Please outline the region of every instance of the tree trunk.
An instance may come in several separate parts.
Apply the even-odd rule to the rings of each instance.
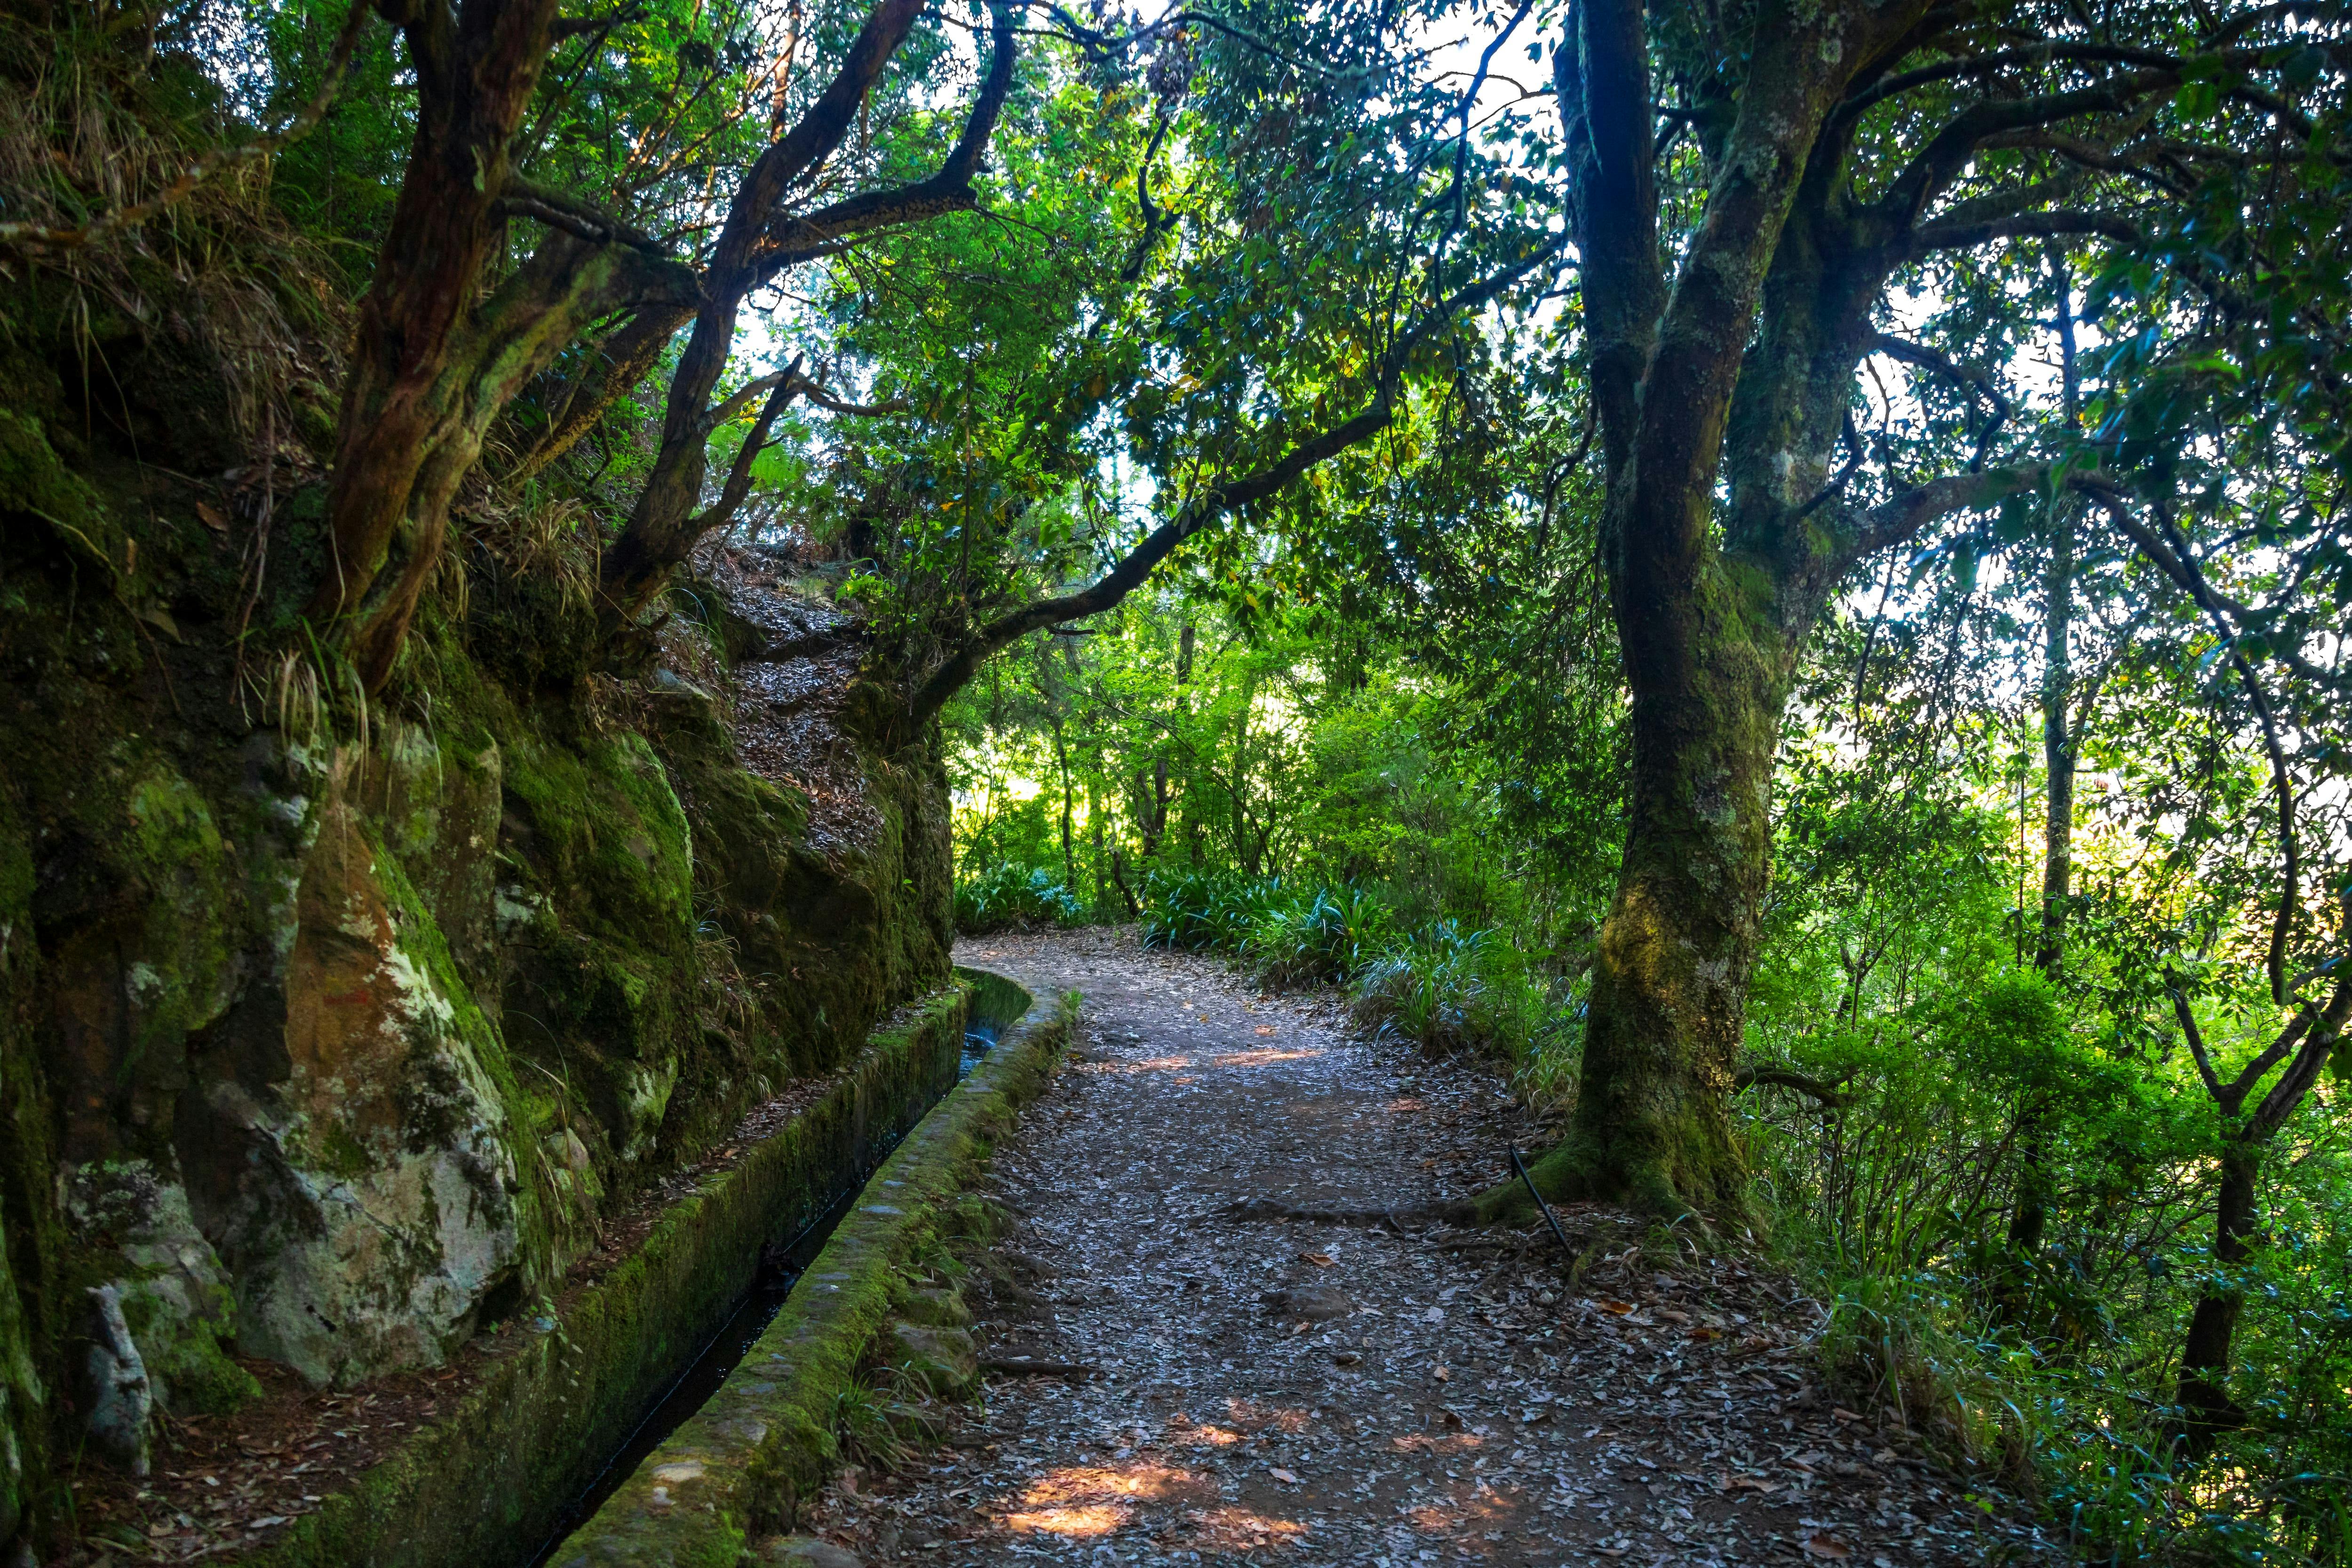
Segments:
[[[2243,1412],[2228,1398],[2227,1386],[2234,1330],[2242,1307],[2242,1292],[2235,1278],[2210,1280],[2193,1312],[2182,1355],[2177,1395],[2186,1439],[2195,1448],[2209,1444],[2214,1436],[2242,1424]],[[2253,1231],[2258,1151],[2242,1139],[2232,1139],[2223,1153],[2216,1203],[2215,1266],[2235,1273],[2251,1257],[2250,1239]]]
[[[1071,773],[1062,722],[1058,716],[1052,724],[1056,760],[1061,784],[1062,804],[1060,819],[1060,836],[1065,862],[1064,888],[1075,891],[1076,881],[1073,829],[1074,808]]]
[[[1621,601],[1620,622],[1634,691],[1627,841],[1616,896],[1601,935],[1591,995],[1580,1092],[1570,1137],[1534,1167],[1539,1186],[1559,1195],[1633,1203],[1659,1212],[1741,1212],[1746,1171],[1733,1137],[1727,1109],[1769,867],[1769,788],[1789,674],[1788,645],[1775,629],[1745,621],[1723,565],[1711,559],[1699,568],[1704,588],[1683,603]]]
[[[2054,985],[2063,973],[2065,928],[2071,889],[2071,833],[2079,740],[2069,724],[2074,685],[2071,644],[2075,566],[2075,507],[2070,496],[2062,494],[2049,501],[2052,532],[2045,572],[2045,668],[2041,694],[2045,761],[2045,824],[2041,927],[2035,956],[2037,968]],[[2036,1260],[2043,1246],[2053,1182],[2049,1169],[2052,1108],[2044,1091],[2030,1090],[2019,1113],[2019,1170],[2002,1267],[1993,1289],[1995,1318],[2014,1328],[2026,1322]],[[2071,424],[2079,402],[2070,276],[2062,260],[2053,257],[2064,412]]]

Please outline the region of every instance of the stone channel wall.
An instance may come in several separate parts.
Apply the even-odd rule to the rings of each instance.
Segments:
[[[879,1031],[823,1099],[665,1213],[636,1254],[537,1328],[524,1349],[499,1361],[450,1413],[261,1552],[243,1560],[257,1568],[445,1568],[448,1563],[523,1568],[552,1529],[561,1508],[587,1489],[648,1406],[678,1376],[751,1286],[763,1245],[794,1233],[825,1210],[887,1142],[914,1123],[954,1083],[966,1010],[961,989],[933,997],[912,1019]]]
[[[60,1542],[66,1459],[140,1467],[161,1416],[231,1411],[257,1395],[252,1357],[333,1386],[441,1363],[486,1327],[538,1314],[608,1215],[712,1145],[752,1103],[856,1055],[878,1019],[949,982],[950,873],[945,774],[922,743],[890,737],[886,696],[860,685],[857,629],[818,609],[789,604],[792,639],[760,633],[778,608],[744,602],[740,583],[696,583],[632,671],[571,668],[558,655],[593,633],[589,606],[499,580],[486,554],[472,589],[429,601],[392,691],[361,701],[291,632],[316,561],[252,578],[248,533],[180,475],[77,446],[67,410],[20,396],[38,377],[0,352],[22,406],[0,409],[0,1563],[14,1564]],[[807,696],[798,743],[832,770],[820,785],[757,760],[746,729],[796,699],[749,700],[759,681]],[[320,502],[316,485],[276,499],[280,553]]]

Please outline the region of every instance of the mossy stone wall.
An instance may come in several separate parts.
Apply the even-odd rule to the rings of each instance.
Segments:
[[[963,1030],[964,995],[954,988],[932,997],[910,1020],[877,1033],[820,1102],[666,1212],[636,1253],[569,1305],[549,1326],[505,1358],[443,1419],[247,1562],[258,1568],[442,1568],[450,1563],[521,1564],[541,1545],[562,1507],[586,1489],[642,1415],[694,1358],[752,1286],[761,1245],[793,1236],[836,1201],[844,1176],[862,1170],[878,1147],[920,1117],[953,1082]]]
[[[66,1512],[58,1458],[81,1448],[71,1350],[95,1287],[114,1284],[164,1411],[231,1410],[256,1391],[232,1354],[269,1356],[323,1384],[438,1363],[485,1327],[534,1315],[613,1208],[700,1155],[752,1103],[852,1057],[879,1018],[948,982],[949,876],[945,775],[927,751],[859,728],[838,736],[877,826],[853,842],[813,848],[799,791],[748,769],[721,705],[657,664],[635,678],[530,676],[487,653],[496,601],[429,606],[394,687],[361,712],[295,629],[311,489],[278,497],[281,550],[257,600],[205,488],[78,442],[66,413],[26,393],[0,413],[0,1560],[19,1542],[52,1547]]]

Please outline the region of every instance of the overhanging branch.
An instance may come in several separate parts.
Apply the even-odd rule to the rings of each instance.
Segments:
[[[1272,497],[1308,470],[1375,435],[1390,423],[1400,369],[1413,350],[1461,313],[1482,308],[1559,253],[1557,242],[1443,301],[1393,341],[1383,359],[1369,406],[1352,418],[1297,444],[1276,460],[1243,477],[1214,484],[1198,493],[1087,589],[1030,602],[974,629],[918,689],[910,706],[915,723],[928,722],[978,671],[991,655],[1032,632],[1106,612],[1118,604],[1181,544],[1233,512]]]

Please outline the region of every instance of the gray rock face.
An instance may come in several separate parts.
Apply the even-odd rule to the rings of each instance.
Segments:
[[[184,1120],[182,1145],[200,1219],[236,1276],[241,1348],[289,1365],[315,1384],[351,1383],[394,1367],[435,1364],[472,1332],[482,1300],[517,1275],[521,1245],[514,1195],[520,1186],[499,1093],[484,1065],[497,1044],[398,861],[378,852],[356,812],[331,791],[299,881],[281,984],[236,1019],[235,1040]]]
[[[59,1210],[79,1234],[110,1239],[126,1272],[113,1282],[122,1317],[139,1345],[156,1405],[179,1415],[224,1410],[260,1393],[251,1376],[228,1359],[224,1349],[236,1339],[236,1301],[227,1274],[211,1241],[201,1233],[175,1170],[159,1172],[149,1161],[134,1159],[97,1162],[69,1168],[59,1176]]]
[[[123,1315],[120,1292],[113,1285],[89,1289],[89,1314],[82,1393],[88,1415],[87,1430],[89,1445],[110,1462],[139,1478],[149,1474],[149,1422],[152,1408],[152,1392],[145,1366]]]

